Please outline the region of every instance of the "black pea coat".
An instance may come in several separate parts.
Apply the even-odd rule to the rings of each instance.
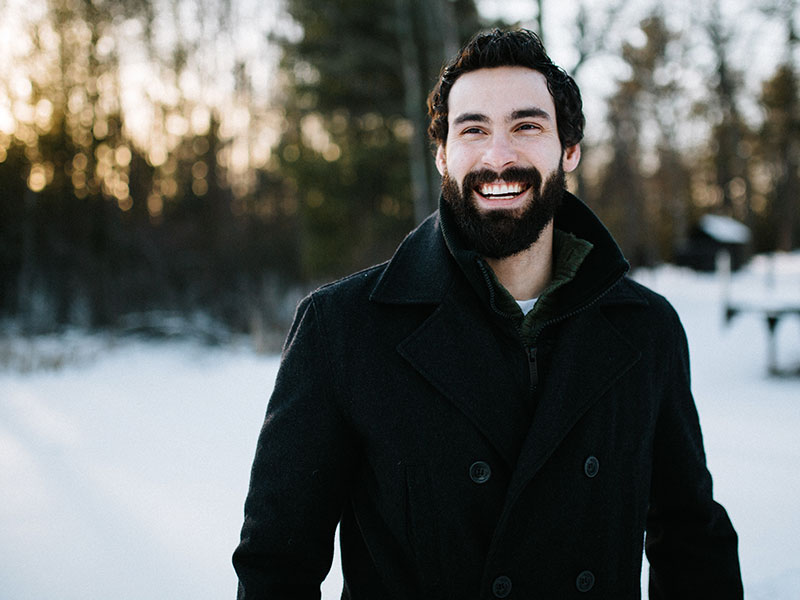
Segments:
[[[512,409],[526,393],[527,362],[523,346],[503,331],[448,252],[436,214],[408,236],[390,261],[320,289],[301,303],[287,341],[255,456],[240,544],[234,554],[241,600],[319,599],[319,585],[331,566],[335,528],[339,522],[346,598],[369,600],[639,598],[644,536],[651,565],[651,599],[742,598],[736,535],[723,508],[713,501],[696,410],[690,391],[687,345],[677,316],[665,299],[622,276],[623,259],[607,232],[586,207],[571,195],[557,216],[556,225],[595,244],[564,296],[564,312],[549,325],[551,345],[546,376],[539,383],[532,423]]]

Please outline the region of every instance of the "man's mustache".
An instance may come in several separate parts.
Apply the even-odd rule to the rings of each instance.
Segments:
[[[521,183],[532,187],[537,190],[540,188],[542,178],[540,172],[534,167],[510,167],[499,173],[489,169],[482,169],[469,172],[465,177],[462,185],[465,191],[471,190],[480,185],[500,181],[511,183]]]

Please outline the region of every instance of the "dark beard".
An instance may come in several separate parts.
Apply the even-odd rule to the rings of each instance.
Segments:
[[[522,168],[512,167],[498,174],[490,170],[473,171],[467,174],[460,191],[456,182],[445,171],[442,182],[443,198],[453,211],[456,225],[467,246],[484,257],[498,259],[509,257],[528,248],[538,240],[543,230],[552,220],[562,200],[566,188],[565,175],[560,162],[557,170],[541,185],[541,173],[535,168]],[[519,182],[530,187],[531,196],[526,206],[516,209],[497,209],[481,212],[472,197],[476,186],[499,180],[510,182]]]

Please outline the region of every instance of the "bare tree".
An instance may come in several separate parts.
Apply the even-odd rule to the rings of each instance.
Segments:
[[[726,23],[721,12],[719,1],[715,0],[710,7],[703,25],[715,60],[714,85],[710,87],[712,105],[718,116],[712,131],[713,165],[721,212],[740,219],[752,226],[751,200],[752,186],[748,166],[747,141],[749,137],[749,131],[739,108],[739,98],[742,88],[742,76],[731,64],[730,52],[735,33]]]
[[[396,14],[396,27],[400,50],[403,81],[405,113],[411,124],[411,137],[409,143],[409,157],[415,221],[420,222],[437,207],[440,184],[439,176],[431,159],[431,148],[427,138],[427,114],[425,108],[425,99],[443,63],[456,53],[465,35],[469,35],[477,24],[477,14],[471,1],[452,2],[448,0],[395,0]]]
[[[779,0],[765,6],[765,12],[785,24],[786,32],[783,61],[773,76],[764,83],[761,100],[767,114],[760,141],[773,172],[773,188],[771,193],[772,215],[775,231],[775,248],[787,251],[795,247],[800,236],[800,152],[800,79],[795,61],[796,50],[799,41],[794,22],[798,7],[797,0]]]

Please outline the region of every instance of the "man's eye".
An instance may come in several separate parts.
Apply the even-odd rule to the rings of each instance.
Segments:
[[[466,129],[462,132],[465,134],[477,134],[482,133],[482,129],[475,127],[471,127]]]
[[[521,124],[518,128],[520,130],[531,130],[536,131],[541,129],[542,128],[538,125],[531,123],[523,123],[525,124]]]

